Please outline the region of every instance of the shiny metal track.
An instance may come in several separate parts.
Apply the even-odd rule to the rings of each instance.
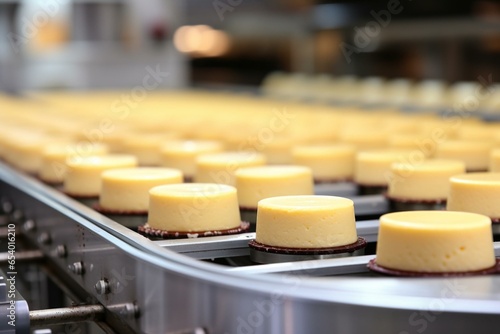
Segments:
[[[208,333],[364,333],[468,333],[472,332],[497,333],[500,326],[500,275],[462,278],[434,278],[418,279],[390,278],[366,273],[366,264],[372,255],[347,258],[232,267],[198,260],[211,258],[246,257],[248,250],[245,243],[254,236],[247,234],[231,237],[214,237],[195,240],[151,241],[29,177],[20,174],[0,164],[0,199],[11,206],[10,219],[31,243],[42,251],[47,261],[106,308],[106,319],[118,333],[171,333],[181,331],[188,333],[204,327]],[[359,234],[375,242],[377,221],[359,221],[357,225]],[[494,248],[498,257],[500,248],[497,242]],[[75,266],[84,270],[74,270]],[[138,313],[129,310],[139,309]]]

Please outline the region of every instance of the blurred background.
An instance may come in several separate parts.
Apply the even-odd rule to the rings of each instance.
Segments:
[[[302,0],[15,0],[0,0],[0,90],[15,91],[30,89],[91,89],[132,87],[141,83],[147,68],[169,73],[161,81],[161,87],[209,86],[258,86],[271,72],[283,72],[337,76],[354,75],[358,77],[376,76],[389,79],[404,78],[413,80],[440,79],[448,83],[460,81],[477,81],[478,76],[500,78],[500,2],[488,0],[420,0],[324,1]]]

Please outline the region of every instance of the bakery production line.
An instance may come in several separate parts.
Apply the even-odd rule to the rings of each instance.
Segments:
[[[378,333],[440,333],[451,330],[462,334],[480,329],[481,333],[494,333],[498,331],[500,306],[500,276],[492,274],[464,277],[389,277],[369,270],[367,265],[374,257],[379,225],[378,216],[391,210],[388,199],[382,194],[361,195],[353,182],[325,183],[315,185],[315,193],[347,197],[354,201],[357,234],[369,243],[363,252],[355,252],[350,256],[318,255],[267,256],[248,247],[256,232],[188,239],[167,239],[149,238],[137,232],[137,217],[99,214],[87,201],[72,198],[62,192],[60,187],[44,183],[33,174],[23,172],[8,160],[1,162],[0,177],[2,244],[7,253],[2,254],[3,263],[7,265],[9,232],[15,231],[16,252],[15,273],[10,273],[8,267],[3,267],[6,279],[15,276],[18,293],[16,299],[16,333],[52,333],[81,331],[87,333],[294,333],[358,332],[367,331]],[[83,96],[46,95],[21,98],[30,105],[42,105],[48,101],[63,109]],[[308,106],[281,98],[271,103]],[[233,95],[235,99],[245,98],[262,102],[269,98]],[[5,297],[2,308],[3,315],[8,315],[9,298]],[[500,256],[500,243],[493,243],[496,258]],[[2,324],[5,333],[15,333],[8,324]],[[377,113],[372,109],[359,108],[360,113]],[[223,102],[232,95],[224,92],[220,97]],[[8,292],[11,285],[7,280],[3,291]],[[146,216],[139,216],[139,221],[144,224]],[[160,92],[153,99],[163,100]],[[499,234],[498,228],[494,225],[494,234]]]
[[[413,4],[377,35],[371,46],[353,54],[350,63],[332,46],[343,42],[353,46],[359,36],[353,31],[374,18],[363,14],[368,7],[328,1],[258,1],[90,0],[58,1],[49,23],[38,27],[36,36],[26,38],[22,18],[40,14],[44,1],[0,0],[0,36],[14,37],[0,40],[0,333],[41,334],[163,333],[167,334],[374,333],[498,333],[500,326],[500,223],[490,215],[494,266],[448,275],[411,276],[405,270],[388,273],[374,270],[382,215],[396,211],[447,210],[443,196],[427,197],[444,187],[437,181],[413,192],[422,197],[409,202],[390,195],[388,166],[399,161],[402,175],[429,157],[461,160],[450,169],[471,172],[500,172],[500,97],[495,70],[471,79],[471,73],[492,63],[488,56],[483,63],[468,60],[476,56],[470,40],[480,40],[494,56],[498,26],[493,9],[483,4],[492,18],[438,17],[448,10],[443,2],[435,17],[429,14],[425,5]],[[184,185],[200,182],[201,176],[185,168],[185,156],[167,161],[165,148],[181,140],[223,143],[217,151],[244,151],[244,162],[264,157],[251,168],[278,167],[267,188],[281,195],[294,195],[300,181],[285,178],[287,165],[314,164],[305,181],[310,188],[297,195],[336,196],[352,200],[356,241],[350,249],[273,251],[256,242],[257,208],[238,197],[241,225],[230,230],[209,230],[204,237],[186,231],[169,233],[149,226],[152,212],[104,209],[101,194],[76,194],[93,182],[79,181],[73,189],[67,187],[68,168],[77,167],[87,156],[128,155],[122,168],[161,166],[183,169],[168,182],[184,177]],[[243,174],[234,171],[242,156],[234,155],[224,161],[224,177],[207,162],[209,177],[235,185],[241,195]],[[333,155],[338,159],[336,173],[307,159]],[[336,150],[307,150],[308,144],[338,144]],[[458,2],[451,12],[463,14],[464,3]],[[248,187],[260,183],[249,172]],[[401,57],[401,66],[382,60]],[[468,77],[456,69],[470,65]],[[393,51],[402,44],[409,52]],[[472,265],[483,261],[475,254]]]

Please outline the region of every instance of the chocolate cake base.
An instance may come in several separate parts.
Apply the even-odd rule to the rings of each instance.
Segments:
[[[250,223],[242,221],[239,227],[223,230],[202,231],[196,232],[169,231],[151,228],[147,223],[138,227],[138,232],[150,237],[164,239],[177,239],[194,238],[216,236],[229,235],[243,233],[249,231]]]
[[[458,272],[435,273],[429,272],[419,272],[405,271],[393,269],[386,268],[377,264],[375,259],[370,260],[368,264],[368,268],[373,271],[384,275],[400,277],[434,277],[432,278],[441,277],[445,277],[476,276],[481,275],[500,274],[500,259],[497,258],[494,266],[490,268],[485,269],[476,271]]]
[[[429,210],[446,210],[446,199],[434,200],[417,200],[397,198],[393,198],[386,196],[388,198],[391,212],[404,211]]]
[[[358,194],[361,195],[370,195],[385,194],[387,191],[387,186],[383,186],[379,185],[380,186],[373,185],[375,186],[367,185],[359,185],[358,183]]]
[[[95,203],[93,206],[94,209],[112,220],[122,225],[135,230],[147,220],[147,216],[148,212],[146,211],[125,211],[111,210],[103,208],[98,204],[100,203]]]
[[[328,184],[343,183],[352,182],[352,178],[342,178],[324,179],[319,179],[315,178],[314,181],[314,183],[315,185]]]
[[[299,261],[319,259],[336,258],[363,255],[366,245],[366,241],[363,237],[358,237],[358,240],[354,243],[347,245],[335,247],[321,248],[292,248],[271,246],[260,243],[254,240],[249,242],[251,260],[257,263],[261,263],[265,264],[270,263],[277,263],[293,261]]]

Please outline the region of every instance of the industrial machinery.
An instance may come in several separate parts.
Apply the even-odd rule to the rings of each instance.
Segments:
[[[66,323],[62,332],[71,333],[79,321],[93,321],[106,333],[350,333],[441,333],[446,332],[465,333],[476,331],[483,333],[496,333],[500,324],[500,276],[491,275],[463,278],[388,278],[367,271],[367,262],[375,256],[368,246],[367,255],[339,258],[310,260],[256,265],[249,258],[248,241],[254,237],[253,233],[237,235],[175,240],[150,240],[27,175],[23,175],[2,164],[0,170],[0,186],[3,232],[7,238],[9,229],[15,228],[17,282],[22,280],[21,268],[27,263],[43,267],[48,276],[74,301],[71,308],[36,310],[17,306],[17,333],[28,333],[28,327],[21,327],[20,323],[30,317],[32,330],[45,328]],[[377,236],[377,220],[358,220],[358,233],[373,246]],[[372,198],[357,203],[357,210],[384,210],[383,204],[370,205]],[[500,257],[500,243],[495,242],[495,255]]]

